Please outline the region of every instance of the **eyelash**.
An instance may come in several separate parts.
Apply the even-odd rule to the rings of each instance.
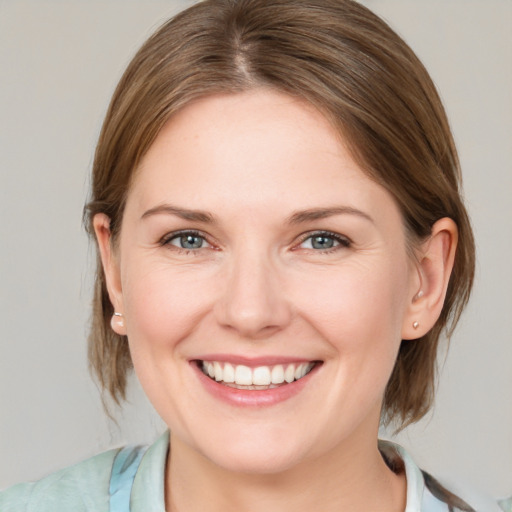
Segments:
[[[204,249],[204,247],[193,249],[188,249],[181,247],[175,245],[171,243],[174,240],[184,237],[188,236],[200,238],[207,244],[212,245],[208,241],[206,236],[202,233],[198,231],[194,230],[181,230],[183,231],[178,231],[167,234],[159,240],[159,245],[164,246],[172,246],[173,250],[186,255],[191,254],[197,255],[200,249]]]
[[[300,247],[305,241],[319,237],[328,238],[332,239],[339,244],[327,249],[318,249],[310,248],[304,249],[311,252],[323,254],[329,254],[343,248],[350,248],[353,242],[348,238],[337,233],[332,232],[328,231],[316,231],[307,233],[301,236],[299,243],[294,247],[294,251],[300,248]]]
[[[329,254],[343,248],[349,248],[352,244],[351,240],[346,237],[334,232],[326,231],[307,232],[301,236],[298,245],[297,243],[291,250],[298,250],[302,244],[308,240],[322,237],[332,239],[338,244],[330,248],[324,249],[306,248],[305,250],[315,253],[325,254]],[[184,230],[166,234],[158,243],[162,246],[172,246],[173,249],[185,255],[192,254],[197,255],[200,249],[204,249],[204,247],[200,247],[195,249],[188,249],[172,244],[171,241],[187,236],[200,238],[207,244],[212,245],[204,234],[195,230]]]

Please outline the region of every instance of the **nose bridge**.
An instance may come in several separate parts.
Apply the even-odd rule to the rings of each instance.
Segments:
[[[265,336],[284,327],[290,319],[290,309],[285,297],[279,264],[268,249],[247,244],[242,244],[231,254],[224,296],[220,302],[218,317],[220,323],[233,329],[243,336],[256,338]]]

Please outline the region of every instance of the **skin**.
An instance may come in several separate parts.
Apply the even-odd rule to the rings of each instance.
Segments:
[[[415,250],[417,256],[411,260],[400,211],[389,193],[362,173],[330,124],[308,104],[267,89],[240,94],[208,97],[189,105],[167,123],[142,161],[128,196],[119,239],[111,244],[108,218],[100,214],[93,219],[113,305],[124,315],[124,325],[114,325],[118,333],[127,334],[135,370],[148,397],[171,430],[171,452],[166,469],[166,504],[169,511],[377,510],[396,511],[405,509],[405,477],[390,472],[378,452],[377,438],[383,394],[403,338],[417,338],[432,328],[440,312],[453,261],[457,232],[452,220],[442,219],[435,224],[431,238]],[[206,391],[190,361],[209,354],[228,354],[234,357],[289,357],[321,362],[300,392],[286,400],[269,406],[240,407],[222,401]],[[199,248],[182,250],[179,230],[199,231]],[[214,220],[184,218],[167,207],[207,212]],[[313,247],[311,236],[320,232],[334,233],[337,239],[327,235],[328,249]],[[296,212],[338,209],[315,219]]]

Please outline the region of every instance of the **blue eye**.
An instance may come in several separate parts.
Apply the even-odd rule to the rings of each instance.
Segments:
[[[346,247],[350,246],[350,241],[344,237],[333,233],[321,232],[322,233],[317,233],[304,238],[300,245],[302,248],[316,250],[327,250],[334,249],[339,246]]]
[[[172,245],[185,250],[195,250],[200,249],[206,247],[207,243],[204,237],[197,233],[191,232],[183,232],[173,236],[164,241],[165,245],[166,244]]]

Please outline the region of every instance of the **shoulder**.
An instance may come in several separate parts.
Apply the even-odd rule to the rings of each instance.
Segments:
[[[406,512],[503,512],[497,501],[491,497],[466,486],[457,485],[455,491],[453,485],[445,485],[424,471],[418,468],[409,454],[403,447],[388,441],[379,441],[379,448],[388,466],[395,471],[405,471],[407,482],[407,505]]]
[[[87,511],[108,511],[109,505],[109,485],[113,462],[119,450],[115,449],[103,453],[70,467],[52,474],[36,482],[19,484],[12,487],[0,493],[0,511],[5,512],[55,512],[72,510],[76,512]]]
[[[499,501],[493,498],[492,496],[462,482],[458,482],[453,480],[449,483],[442,483],[424,471],[422,471],[425,484],[425,495],[430,495],[430,501],[432,501],[432,497],[442,502],[447,504],[450,511],[457,512],[512,512],[512,509],[507,511],[506,504],[506,500]]]
[[[112,504],[124,511],[126,503],[131,503],[133,512],[159,511],[165,512],[164,481],[165,468],[169,446],[169,432],[167,431],[149,447],[132,445],[108,451],[48,476],[37,482],[18,484],[0,493],[0,512],[107,512]]]

